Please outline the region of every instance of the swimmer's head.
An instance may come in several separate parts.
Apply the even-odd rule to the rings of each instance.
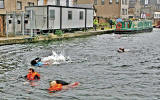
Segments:
[[[53,86],[57,84],[56,81],[51,81],[50,84],[50,86]]]
[[[33,67],[32,69],[31,67],[28,71],[28,73],[33,73],[34,71]]]
[[[123,53],[124,52],[124,48],[119,48],[119,51],[120,49]]]
[[[37,64],[36,60],[32,60],[31,63],[31,65],[35,66],[33,65]]]

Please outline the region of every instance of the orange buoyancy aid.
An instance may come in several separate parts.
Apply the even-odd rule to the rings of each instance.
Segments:
[[[30,80],[35,80],[35,76],[36,76],[40,78],[40,74],[36,73],[38,72],[32,72],[34,73],[29,74],[31,73],[27,74],[27,79]]]
[[[62,90],[62,84],[57,84],[53,86],[48,89],[50,91],[58,91]]]
[[[122,27],[122,23],[120,22],[118,22],[116,26],[116,29],[121,29]]]

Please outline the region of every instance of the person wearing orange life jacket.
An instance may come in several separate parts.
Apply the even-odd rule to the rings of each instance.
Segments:
[[[71,87],[73,88],[74,87],[80,84],[78,83],[80,82],[71,83],[71,84],[67,82],[60,80],[54,80],[56,81],[51,81],[50,84],[50,88],[48,88],[49,92],[54,92],[59,91],[63,89],[67,89]]]
[[[28,70],[28,74],[24,77],[28,80],[31,81],[35,80],[39,80],[40,79],[40,75],[37,71],[36,73],[33,68],[31,68]]]

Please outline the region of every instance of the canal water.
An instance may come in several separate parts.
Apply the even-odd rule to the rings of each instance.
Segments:
[[[127,34],[122,35],[108,34],[93,36],[82,38],[76,38],[67,40],[59,41],[41,42],[37,43],[25,44],[19,44],[0,46],[0,100],[159,100],[160,98],[160,30],[155,29],[150,33],[143,33],[127,35]],[[36,71],[40,73],[41,77],[40,81],[36,82],[36,86],[32,86],[29,84],[23,84],[27,81],[20,77],[27,75],[28,68],[32,67],[29,62],[36,57],[46,57],[52,55],[52,50],[58,54],[62,54],[64,57],[69,58],[69,61],[42,67],[34,67]],[[57,79],[64,80],[68,82],[80,82],[79,86],[75,88],[50,94],[46,89],[49,87],[49,81]],[[116,49],[123,47],[129,49],[130,51],[122,53],[118,53]]]

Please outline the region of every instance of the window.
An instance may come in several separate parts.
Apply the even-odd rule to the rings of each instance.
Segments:
[[[21,21],[19,20],[17,20],[17,24],[21,24]]]
[[[83,11],[80,11],[80,14],[79,19],[82,20],[83,20]]]
[[[154,14],[154,18],[157,18],[157,14]]]
[[[125,0],[125,5],[127,5],[127,0]]]
[[[77,4],[77,0],[74,0],[74,4]]]
[[[17,2],[17,10],[21,10],[22,8],[22,2],[18,1]]]
[[[50,10],[50,17],[51,19],[55,19],[55,10]]]
[[[122,11],[122,15],[127,15],[128,13],[127,9],[124,9],[123,7]]]
[[[116,4],[119,4],[119,0],[116,0]]]
[[[144,2],[144,0],[140,0],[140,4],[143,5],[144,5],[145,0]]]
[[[112,4],[112,0],[109,0],[109,4]]]
[[[94,5],[97,5],[97,0],[94,0]]]
[[[160,0],[157,0],[157,4],[160,4]]]
[[[125,13],[124,9],[122,9],[122,15],[126,14]]]
[[[31,18],[31,16],[30,16],[32,12],[31,10],[27,10],[26,13],[25,18]]]
[[[28,2],[28,6],[34,6],[34,3],[30,2]]]
[[[125,15],[129,14],[128,13],[127,9],[125,9]]]
[[[104,2],[106,1],[102,0],[101,3],[103,5],[106,3]]]
[[[72,20],[72,11],[68,11],[68,20]]]
[[[125,4],[125,0],[122,0],[122,4],[124,5]]]
[[[69,0],[66,0],[66,6],[69,6]]]
[[[56,5],[59,6],[60,6],[60,0],[56,0]]]
[[[149,1],[148,3],[148,0],[145,0],[145,5],[148,5]]]
[[[0,8],[4,8],[4,0],[0,0]]]

